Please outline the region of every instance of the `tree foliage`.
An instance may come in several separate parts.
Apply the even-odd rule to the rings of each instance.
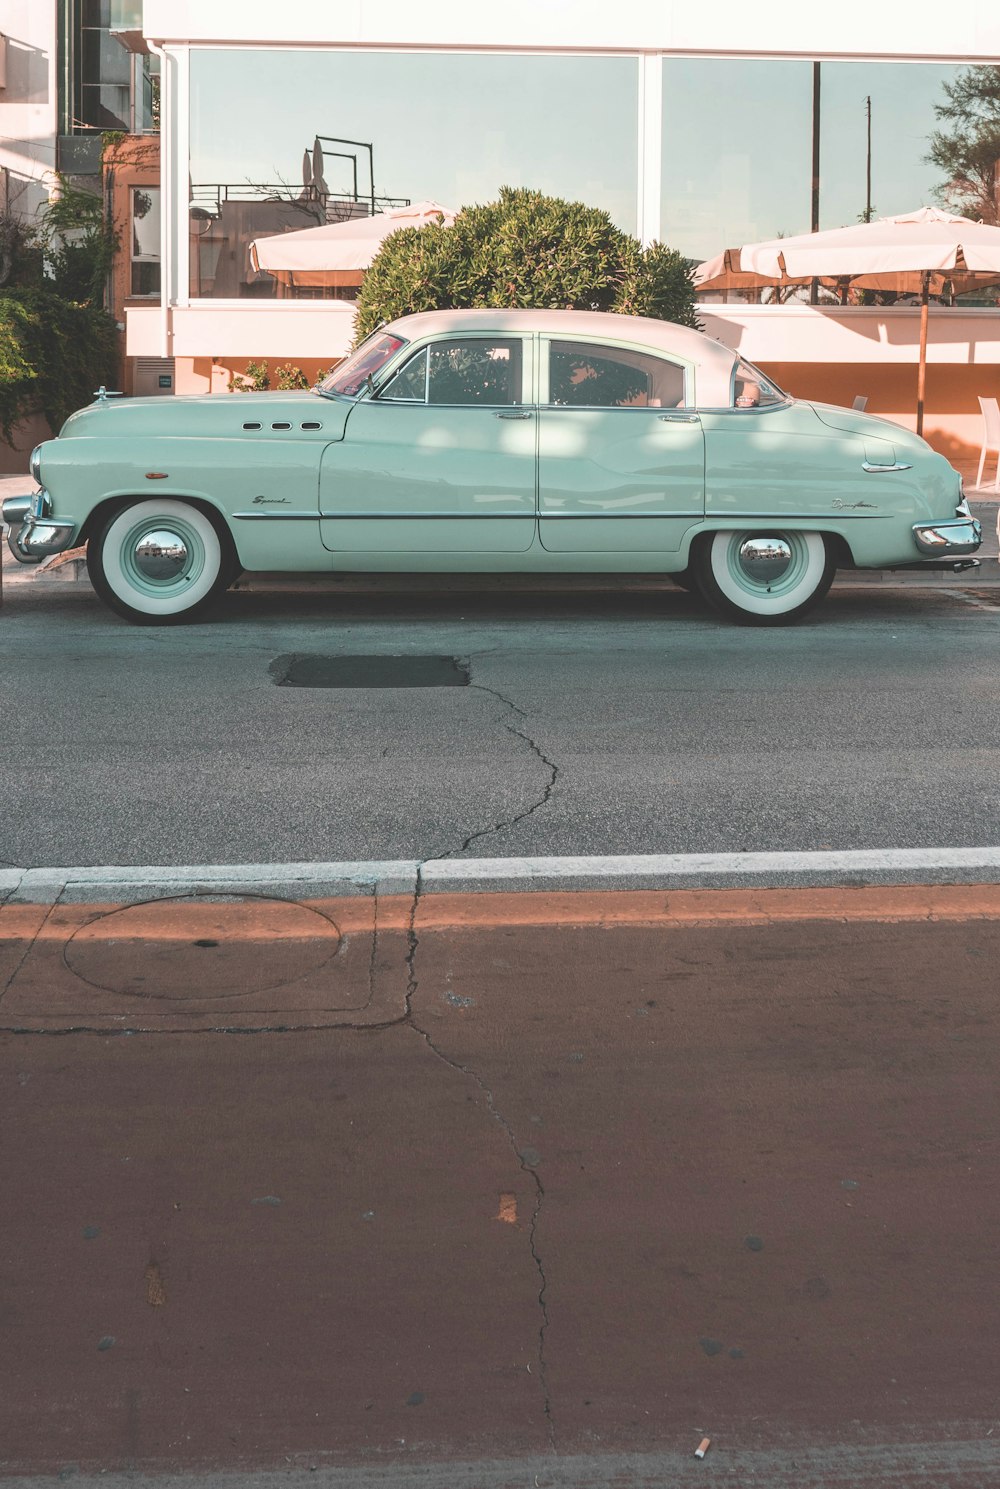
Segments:
[[[50,288],[73,303],[95,306],[103,305],[106,284],[117,246],[117,235],[108,219],[101,196],[74,185],[60,175],[58,193],[48,203],[41,213],[42,233],[45,246],[46,275]]]
[[[106,219],[103,199],[60,178],[59,193],[43,210],[37,225],[9,212],[0,214],[0,435],[12,443],[14,426],[24,417],[42,412],[55,432],[70,413],[90,401],[99,383],[114,384],[118,378],[118,341],[114,320],[102,309],[106,282],[115,246],[115,236]]]
[[[381,322],[418,311],[451,308],[573,308],[658,317],[697,328],[690,270],[680,254],[658,243],[644,250],[636,239],[618,229],[604,211],[521,188],[502,187],[497,202],[464,208],[450,227],[437,223],[398,231],[386,239],[365,276],[359,298],[356,328],[359,341]]]
[[[948,209],[991,224],[1000,222],[997,173],[1000,160],[1000,66],[977,65],[963,69],[954,80],[943,84],[946,102],[935,105],[935,114],[943,126],[931,134],[928,160],[942,170],[947,178],[936,190],[937,199]]]
[[[22,418],[41,411],[55,432],[70,413],[91,401],[96,383],[112,383],[117,379],[118,349],[115,324],[111,317],[99,307],[73,304],[47,289],[0,290],[0,434],[10,443],[14,425]]]
[[[38,230],[15,210],[9,207],[0,211],[0,286],[26,287],[42,285],[44,272],[43,242]]]

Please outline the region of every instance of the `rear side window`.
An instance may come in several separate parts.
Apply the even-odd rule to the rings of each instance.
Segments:
[[[733,402],[735,407],[740,409],[764,406],[788,402],[788,397],[769,379],[758,368],[740,358],[736,362],[733,380]]]
[[[549,403],[558,406],[600,408],[651,407],[676,407],[684,404],[685,376],[683,367],[666,359],[636,350],[582,342],[554,340],[548,343]]]

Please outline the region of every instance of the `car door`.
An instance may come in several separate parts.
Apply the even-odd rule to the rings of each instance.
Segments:
[[[415,349],[375,396],[358,400],[348,416],[344,439],[325,448],[320,475],[321,537],[328,550],[372,554],[493,554],[528,550],[535,537],[536,409],[528,403],[533,377],[532,338],[481,333],[436,339]]]
[[[686,531],[703,519],[705,499],[703,430],[697,413],[688,404],[693,395],[693,373],[685,364],[639,349],[572,338],[540,338],[539,461],[539,531],[541,544],[550,552],[677,552]]]

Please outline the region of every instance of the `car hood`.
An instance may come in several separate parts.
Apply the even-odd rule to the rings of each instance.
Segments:
[[[309,392],[248,394],[244,393],[115,399],[104,403],[96,402],[71,415],[61,429],[59,438],[129,438],[151,436],[246,438],[253,432],[258,438],[269,432],[272,424],[290,423],[291,429],[283,432],[286,438],[292,433],[323,440],[340,440],[351,404]],[[303,422],[321,424],[321,430],[301,431]],[[261,431],[244,430],[247,423],[260,423]]]

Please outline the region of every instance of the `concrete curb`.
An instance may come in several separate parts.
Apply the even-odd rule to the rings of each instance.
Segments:
[[[421,895],[568,890],[652,890],[730,888],[854,887],[868,885],[992,884],[1000,882],[1000,847],[873,850],[464,859],[402,860],[359,862],[12,869],[0,872],[0,901],[10,904],[130,903],[171,896],[251,894],[296,899],[333,898],[363,895],[413,895],[419,879]]]

